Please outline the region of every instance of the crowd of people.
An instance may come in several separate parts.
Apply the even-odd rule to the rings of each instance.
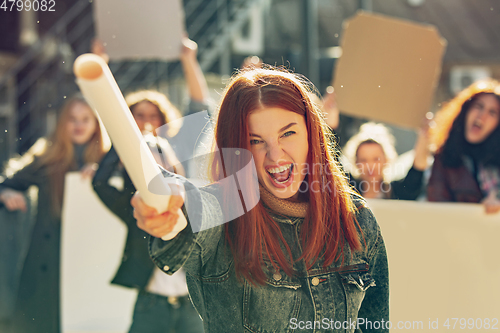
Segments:
[[[100,122],[82,96],[69,99],[61,111],[55,133],[48,139],[41,139],[8,174],[0,185],[0,206],[9,211],[26,211],[25,191],[32,185],[38,186],[38,207],[32,233],[15,286],[10,289],[15,299],[8,319],[1,319],[7,332],[60,332],[59,278],[60,270],[61,214],[65,173],[80,170],[82,177],[92,179],[93,188],[104,204],[127,226],[128,234],[121,264],[111,283],[139,290],[130,332],[281,332],[290,329],[291,318],[303,322],[324,316],[340,321],[361,318],[378,322],[389,319],[389,287],[387,255],[380,229],[364,198],[368,198],[481,203],[488,215],[500,212],[500,84],[492,79],[476,82],[459,94],[438,111],[431,127],[426,119],[418,131],[413,162],[403,179],[388,179],[387,170],[396,159],[395,140],[383,124],[365,123],[340,152],[336,146],[333,130],[340,126],[334,92],[330,87],[322,99],[317,96],[306,79],[289,72],[264,65],[253,57],[226,87],[213,120],[214,149],[235,148],[251,151],[257,179],[240,188],[240,197],[259,193],[260,199],[256,205],[230,221],[226,221],[229,197],[222,180],[240,170],[240,154],[213,159],[208,167],[211,185],[189,191],[186,196],[172,195],[168,212],[158,212],[144,203],[114,149],[110,147]],[[182,116],[164,94],[154,91],[138,91],[125,97],[132,115],[153,151],[167,178],[174,177],[192,190],[187,162],[193,153],[194,142],[206,124],[193,128],[175,121]],[[196,58],[196,43],[186,38],[182,45],[181,59],[190,99],[187,115],[208,109],[208,88]],[[170,233],[179,219],[178,210],[188,203],[190,210],[184,210],[188,226],[166,241],[162,237]],[[119,189],[109,183],[110,178],[118,173],[124,185]],[[190,229],[194,224],[206,227],[196,234]],[[431,171],[427,185],[423,174]]]

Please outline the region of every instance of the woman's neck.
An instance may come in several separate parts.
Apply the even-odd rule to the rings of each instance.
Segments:
[[[260,196],[265,205],[278,214],[295,217],[305,217],[309,206],[309,202],[302,202],[297,200],[283,199],[278,198],[268,191],[265,187],[261,185],[260,188]]]
[[[74,159],[76,163],[77,168],[80,169],[84,166],[85,162],[85,158],[84,154],[85,152],[86,144],[73,144],[74,152]]]
[[[380,198],[381,196],[381,187],[382,181],[372,179],[374,180],[367,181],[363,183],[367,184],[366,186],[362,186],[362,193],[363,197],[368,198]]]

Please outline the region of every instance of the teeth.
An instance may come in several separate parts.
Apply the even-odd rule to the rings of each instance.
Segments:
[[[278,168],[273,168],[267,169],[268,172],[273,174],[275,173],[279,173],[284,171],[290,168],[292,164],[287,164],[289,165],[284,165]]]
[[[279,184],[283,184],[287,182],[289,180],[287,179],[281,182],[275,179],[274,180],[275,182]]]

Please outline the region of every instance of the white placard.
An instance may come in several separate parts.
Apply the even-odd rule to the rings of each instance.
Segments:
[[[109,284],[120,265],[125,242],[127,229],[125,225],[105,207],[94,192],[89,180],[82,181],[80,173],[69,173],[66,177],[64,195],[64,203],[62,215],[61,274],[61,311],[62,331],[66,333],[87,332],[127,332],[132,319],[133,309],[137,295],[136,290]]]
[[[500,214],[486,215],[482,206],[478,204],[435,203],[408,201],[378,200],[374,199],[368,202],[380,225],[388,253],[390,276],[390,318],[394,329],[400,321],[409,326],[408,322],[422,322],[423,330],[415,327],[406,331],[421,332],[446,332],[453,331],[454,318],[474,318],[474,329],[467,327],[466,332],[485,332],[484,323],[488,317],[491,322],[495,317],[500,330],[500,283],[499,285],[500,268],[498,256],[500,252]],[[450,329],[444,325],[449,317]],[[456,323],[455,331],[460,330],[460,323]],[[482,320],[483,329],[476,328]],[[435,325],[438,319],[438,329],[434,329]]]
[[[130,59],[138,59],[142,58],[151,59],[174,60],[179,58],[181,47],[181,40],[184,30],[184,17],[182,4],[180,0],[159,0],[137,1],[109,0],[94,0],[94,14],[98,36],[105,44],[106,50],[111,60]]]

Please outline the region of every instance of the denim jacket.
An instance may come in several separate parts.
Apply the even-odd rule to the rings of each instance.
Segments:
[[[358,202],[357,219],[363,234],[361,251],[352,252],[347,245],[344,249],[344,259],[325,268],[319,259],[308,271],[303,260],[293,264],[296,274],[290,277],[282,271],[276,272],[269,269],[270,265],[263,268],[268,277],[265,285],[256,287],[246,281],[240,282],[236,276],[233,256],[226,241],[220,203],[211,191],[212,190],[188,191],[187,203],[197,197],[202,206],[201,224],[218,225],[194,234],[189,226],[168,242],[151,236],[150,255],[159,268],[171,275],[181,267],[186,268],[189,291],[192,301],[203,320],[205,331],[214,333],[255,332],[388,332],[386,323],[389,319],[389,303],[388,266],[384,242],[378,225],[370,210]],[[271,215],[279,224],[284,237],[292,251],[293,257],[299,257],[301,252],[300,229],[304,219]]]

